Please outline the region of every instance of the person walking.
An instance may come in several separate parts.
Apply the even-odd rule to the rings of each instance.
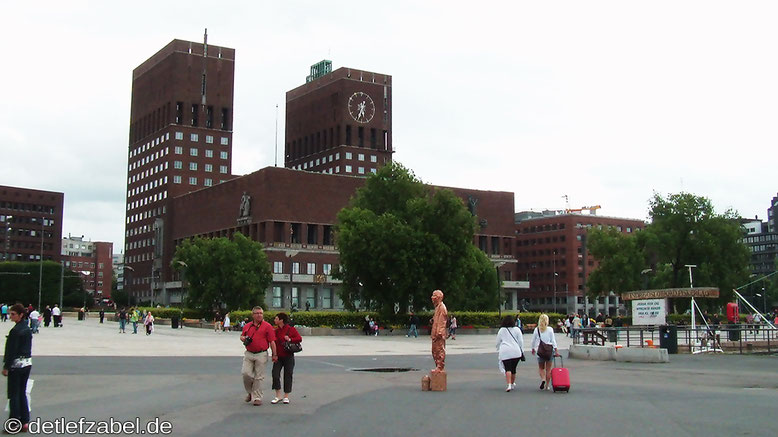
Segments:
[[[8,317],[8,307],[4,302],[0,307],[0,317],[2,320],[2,322],[6,322]]]
[[[515,388],[516,370],[517,366],[523,355],[523,335],[521,329],[515,326],[515,320],[510,315],[506,315],[502,321],[501,327],[497,334],[497,340],[496,347],[498,352],[499,368],[505,375],[507,387],[505,392],[509,392]]]
[[[549,325],[549,317],[545,314],[541,314],[539,318],[537,326],[533,332],[532,345],[532,354],[535,355],[537,350],[537,359],[541,381],[539,389],[543,389],[550,390],[552,362],[553,357],[557,355],[557,344],[553,329]]]
[[[147,336],[152,334],[154,330],[154,318],[151,312],[152,311],[148,311],[145,318],[143,323],[144,323],[146,330],[146,334]]]
[[[127,321],[127,313],[125,309],[126,308],[121,308],[121,309],[117,315],[117,316],[119,320],[119,333],[126,333],[125,330],[126,325]]]
[[[411,312],[409,320],[409,330],[406,336],[406,337],[410,337],[412,335],[416,338],[418,338],[418,333],[417,326],[419,322],[418,316],[417,316],[412,312]]]
[[[24,322],[26,310],[21,304],[15,304],[8,311],[11,320],[15,325],[8,334],[4,352],[2,376],[8,377],[7,390],[10,410],[9,419],[16,419],[22,423],[21,432],[27,432],[30,420],[29,409],[26,393],[26,389],[31,369],[32,332]]]
[[[52,315],[54,322],[54,327],[62,327],[62,320],[61,309],[60,309],[58,304],[55,304],[52,310]]]
[[[103,308],[101,308],[99,312],[99,323],[102,324],[104,323],[105,312]]]
[[[230,326],[231,322],[229,314],[229,312],[226,312],[224,316],[223,327],[223,332],[226,331],[230,331]]]
[[[33,309],[29,314],[30,326],[31,332],[32,334],[39,333],[40,317],[40,313],[36,310],[38,309],[33,308]]]
[[[50,323],[51,323],[52,313],[51,307],[47,304],[43,311],[43,317],[44,325],[45,327],[49,327]]]
[[[241,333],[240,340],[246,349],[241,370],[245,390],[247,394],[245,401],[257,406],[261,405],[263,393],[261,385],[265,376],[265,369],[268,359],[268,349],[272,350],[272,360],[275,364],[278,359],[275,333],[271,325],[263,319],[264,312],[261,306],[255,306],[252,310],[252,322],[246,325]]]
[[[137,334],[137,332],[138,324],[140,319],[140,315],[139,311],[135,308],[134,307],[130,309],[129,315],[129,319],[132,324],[133,328],[133,334]]]
[[[580,316],[576,313],[574,316],[572,323],[572,336],[570,336],[574,339],[577,339],[579,337],[581,328],[582,328],[582,320]]]
[[[214,324],[214,332],[219,332],[222,328],[222,317],[219,311],[215,311]]]
[[[448,335],[452,340],[456,340],[456,331],[458,327],[457,321],[456,317],[452,314],[450,317],[449,324],[449,330]]]
[[[282,346],[286,342],[298,344],[302,342],[302,338],[296,328],[289,325],[289,316],[283,312],[279,312],[274,319],[274,333],[277,343],[277,360],[273,362],[272,373],[272,387],[275,392],[275,398],[271,400],[271,404],[276,404],[282,401],[284,405],[290,403],[289,395],[292,393],[293,373],[295,364],[294,353],[288,351]],[[281,399],[281,372],[282,368],[284,372],[283,379],[283,386],[284,394]]]

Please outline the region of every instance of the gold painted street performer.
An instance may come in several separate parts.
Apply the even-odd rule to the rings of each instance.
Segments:
[[[432,346],[431,348],[433,360],[435,361],[436,368],[431,371],[433,373],[443,371],[445,366],[445,339],[446,335],[447,309],[443,301],[444,295],[441,290],[435,290],[432,294],[431,299],[435,307],[435,310],[432,322],[431,331]]]

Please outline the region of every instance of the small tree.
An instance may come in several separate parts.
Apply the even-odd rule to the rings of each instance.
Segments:
[[[177,247],[172,266],[183,271],[187,284],[187,305],[208,312],[225,305],[230,309],[249,308],[254,305],[263,303],[265,291],[272,279],[267,258],[260,243],[253,241],[236,232],[232,240],[225,238],[204,239],[200,237],[185,241]]]

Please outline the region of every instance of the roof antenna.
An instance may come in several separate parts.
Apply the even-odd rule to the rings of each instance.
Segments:
[[[278,124],[278,104],[276,104],[276,108],[275,129],[275,167],[277,167],[278,143],[277,144]]]

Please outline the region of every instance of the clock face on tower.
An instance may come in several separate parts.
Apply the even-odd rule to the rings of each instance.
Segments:
[[[371,121],[375,114],[375,105],[371,97],[367,94],[363,92],[356,92],[351,95],[348,101],[348,107],[349,113],[354,120],[360,123],[367,123]]]

